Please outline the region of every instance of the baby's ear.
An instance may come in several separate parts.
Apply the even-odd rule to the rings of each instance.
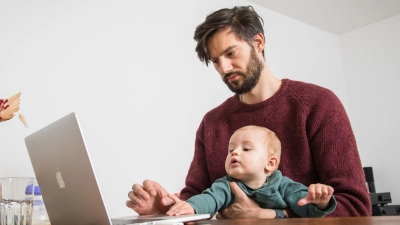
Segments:
[[[275,156],[271,156],[270,155],[269,160],[265,168],[266,170],[266,171],[270,172],[271,171],[275,171],[277,169],[278,165],[279,162],[277,157]]]

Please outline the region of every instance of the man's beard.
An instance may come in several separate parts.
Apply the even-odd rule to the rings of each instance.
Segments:
[[[245,73],[241,71],[233,71],[228,73],[224,75],[223,81],[227,84],[228,88],[233,92],[240,95],[240,94],[244,94],[250,92],[257,84],[261,75],[261,72],[263,68],[263,64],[262,63],[258,58],[255,51],[254,46],[251,51],[251,56],[247,65],[246,71]],[[229,75],[230,76],[234,74],[241,76],[244,78],[242,85],[239,84],[239,80],[236,80],[230,83],[228,80]]]

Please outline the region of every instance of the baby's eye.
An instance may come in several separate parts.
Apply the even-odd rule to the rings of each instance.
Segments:
[[[233,151],[234,150],[229,150],[229,153],[232,153]]]
[[[249,148],[243,148],[244,151],[248,151],[252,149]]]

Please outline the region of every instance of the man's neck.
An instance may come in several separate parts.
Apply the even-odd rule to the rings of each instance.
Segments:
[[[279,89],[281,85],[282,81],[277,78],[269,71],[267,67],[264,67],[258,83],[250,92],[241,95],[240,98],[241,101],[246,104],[255,104],[266,100],[273,96]]]

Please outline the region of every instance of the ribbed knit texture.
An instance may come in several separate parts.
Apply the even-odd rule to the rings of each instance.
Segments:
[[[228,149],[228,144],[230,137],[235,130],[247,125],[263,126],[275,132],[282,142],[282,153],[279,169],[283,175],[288,177],[307,186],[314,183],[322,183],[334,187],[334,195],[337,201],[337,207],[335,211],[327,216],[369,216],[372,212],[371,204],[355,139],[348,117],[340,101],[330,90],[311,84],[287,79],[283,79],[282,84],[277,93],[270,98],[260,103],[249,105],[241,103],[237,95],[232,96],[219,106],[208,112],[204,117],[197,131],[196,136],[194,157],[190,166],[186,180],[186,186],[181,192],[181,198],[185,200],[192,196],[200,193],[211,186],[214,181],[226,175],[224,164]],[[289,210],[289,217],[297,216]]]
[[[317,208],[315,204],[307,204],[303,206],[298,206],[298,201],[304,198],[308,193],[308,188],[302,184],[293,181],[287,177],[283,176],[279,170],[278,170],[268,177],[265,184],[256,190],[239,181],[227,176],[216,180],[211,187],[207,189],[201,194],[193,196],[189,199],[187,201],[193,208],[197,214],[209,214],[214,215],[219,210],[225,208],[234,202],[234,196],[231,192],[229,182],[232,181],[236,182],[245,193],[248,196],[259,204],[262,208],[285,209],[289,207],[297,214],[302,217],[323,217],[332,212],[333,212],[336,206],[336,202],[334,197],[330,198],[329,206],[326,210],[322,211]]]

